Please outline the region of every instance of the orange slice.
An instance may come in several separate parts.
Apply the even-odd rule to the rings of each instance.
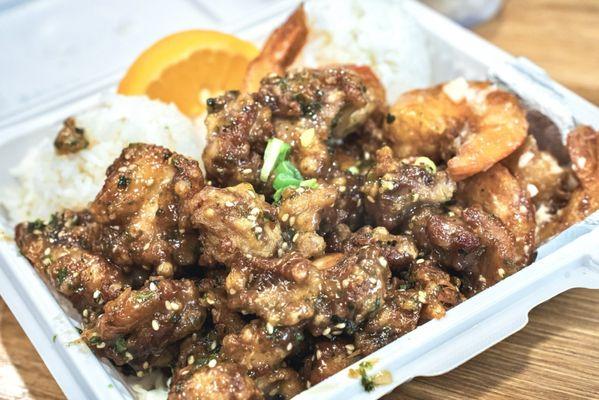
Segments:
[[[153,99],[175,103],[182,112],[189,116],[197,116],[205,110],[205,100],[226,90],[241,89],[247,66],[260,52],[253,44],[230,35],[214,31],[192,30],[173,34],[162,39],[143,52],[135,61],[119,84],[118,93],[128,95],[146,95]]]

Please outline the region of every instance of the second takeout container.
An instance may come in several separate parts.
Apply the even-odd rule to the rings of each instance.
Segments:
[[[445,373],[525,326],[528,320],[527,314],[533,307],[570,288],[599,288],[599,217],[596,213],[583,222],[569,229],[539,248],[537,260],[530,266],[450,310],[443,319],[430,321],[366,358],[375,364],[372,372],[389,371],[393,379],[391,384],[377,387],[371,392],[365,392],[358,379],[350,378],[347,368],[299,395],[296,399],[375,399],[416,376],[430,376]],[[44,360],[52,374],[68,397],[72,399],[131,399],[133,394],[118,372],[107,362],[102,362],[79,340],[77,316],[66,301],[47,288],[35,271],[19,253],[13,241],[5,237],[0,243],[0,293]],[[436,83],[462,76],[471,79],[495,79],[520,95],[528,104],[549,116],[564,134],[576,124],[587,124],[599,129],[599,109],[553,81],[539,68],[525,59],[517,59],[488,43],[417,2],[407,0],[404,7],[422,25],[430,45],[434,62],[433,75]],[[9,113],[0,127],[0,187],[12,181],[9,171],[39,139],[54,134],[67,116],[99,104],[102,93],[113,89],[122,70],[83,83],[78,87],[66,89],[50,101],[40,101],[39,97]],[[267,6],[262,7],[253,20],[223,22],[209,12],[198,12],[198,26],[225,26],[227,30],[249,39],[259,42],[286,17],[297,3],[293,1],[273,2],[264,1]],[[186,24],[190,24],[194,16],[186,15]],[[10,233],[13,228],[5,225],[4,229]]]

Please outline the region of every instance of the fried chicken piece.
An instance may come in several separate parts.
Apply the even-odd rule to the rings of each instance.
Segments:
[[[468,206],[479,205],[488,213],[497,217],[514,236],[516,248],[516,264],[521,267],[527,265],[532,261],[532,257],[535,247],[535,232],[536,226],[534,205],[530,198],[530,194],[523,188],[518,180],[511,174],[507,168],[500,164],[497,164],[490,169],[473,176],[460,185],[456,198],[462,201]]]
[[[321,231],[325,233],[330,232],[337,226],[341,224],[345,224],[353,230],[357,229],[363,224],[364,212],[361,189],[365,180],[362,174],[355,174],[348,172],[340,165],[335,165],[340,169],[333,171],[327,179],[327,183],[337,189],[337,194],[335,203],[333,207],[328,209],[323,213],[321,225]]]
[[[203,247],[202,262],[211,265],[217,263],[227,264],[241,257],[252,256],[269,258],[276,254],[282,243],[281,229],[276,219],[276,210],[269,204],[264,201],[264,197],[255,193],[251,185],[243,183],[236,186],[222,189],[207,186],[193,199],[196,206],[191,219],[194,226],[200,230]]]
[[[409,220],[408,227],[412,232],[419,248],[441,264],[454,270],[463,279],[464,284],[461,288],[465,294],[469,297],[517,271],[522,267],[517,264],[517,255],[515,238],[499,219],[485,212],[478,205],[463,210],[458,207],[453,207],[451,212],[445,213],[437,207],[429,206],[424,206],[417,209]]]
[[[259,175],[267,140],[274,135],[271,109],[257,101],[257,96],[248,94],[241,95],[237,92],[229,92],[222,96],[208,101],[208,114],[205,121],[208,134],[206,147],[202,157],[206,168],[207,178],[215,185],[220,187],[233,186],[243,182],[250,183],[260,191],[269,188],[259,179]]]
[[[321,177],[331,165],[333,161],[328,149],[328,142],[342,139],[350,133],[356,131],[370,119],[382,120],[384,113],[384,101],[377,97],[380,93],[356,71],[345,67],[331,67],[322,69],[302,69],[289,72],[284,76],[270,76],[263,79],[259,93],[265,103],[272,109],[276,134],[278,138],[292,145],[291,160],[298,168],[304,177]]]
[[[192,366],[181,369],[176,372],[171,385],[168,396],[169,400],[264,400],[263,395],[254,382],[247,374],[247,372],[243,366],[229,362],[219,362],[213,366],[205,365],[200,367]]]
[[[58,133],[55,139],[54,144],[56,151],[59,155],[63,155],[75,153],[88,147],[89,143],[85,135],[84,129],[77,127],[75,119],[71,117],[63,121],[63,128]]]
[[[218,353],[221,347],[221,342],[218,333],[214,331],[206,331],[206,330],[200,333],[194,333],[183,340],[179,347],[179,353],[177,363],[178,368],[183,368],[189,365],[193,365],[200,366],[208,364],[212,359],[219,360],[220,358]]]
[[[93,319],[96,313],[101,312],[104,303],[115,298],[129,285],[129,281],[120,268],[101,256],[93,254],[90,250],[93,246],[100,228],[92,219],[88,212],[75,212],[67,210],[61,213],[54,214],[51,220],[46,224],[39,220],[31,223],[21,223],[15,227],[15,241],[21,252],[31,263],[41,276],[60,293],[70,300],[73,305],[78,311],[83,312],[84,319]]]
[[[247,313],[255,314],[274,326],[290,326],[311,318],[314,314],[315,301],[321,290],[321,280],[319,272],[310,261],[302,257],[297,253],[288,253],[280,259],[242,258],[232,264],[231,271],[226,280],[226,290],[229,296],[228,307]]]
[[[374,245],[380,248],[390,268],[394,271],[398,271],[410,265],[416,258],[418,254],[418,249],[412,239],[408,236],[390,234],[386,228],[382,227],[373,228],[369,226],[365,226],[352,233],[347,225],[339,225],[335,229],[328,237],[329,241],[329,245],[328,249],[332,252],[347,253],[355,251],[364,246],[369,245]]]
[[[202,174],[198,163],[159,146],[144,144],[130,144],[107,170],[107,177],[103,187],[91,205],[90,210],[95,219],[106,227],[102,232],[101,249],[103,254],[117,264],[124,267],[135,266],[143,266],[155,268],[158,275],[172,276],[173,267],[194,265],[198,260],[199,246],[196,233],[192,232],[190,221],[190,200],[204,185]]]
[[[205,321],[207,311],[200,304],[199,292],[194,282],[186,279],[175,280],[167,279],[151,280],[143,289],[137,290],[126,289],[115,299],[105,304],[104,312],[97,320],[95,325],[83,333],[83,337],[95,352],[112,360],[118,365],[128,363],[134,368],[140,370],[144,369],[144,362],[149,361],[165,352],[170,344],[174,343],[199,330]]]
[[[430,259],[413,265],[410,271],[410,281],[414,283],[417,290],[418,301],[422,303],[422,309],[420,315],[420,321],[427,321],[433,319],[439,319],[443,317],[446,311],[464,300],[463,296],[449,274],[438,267]]]
[[[310,329],[313,335],[317,336],[321,335],[330,336],[344,333],[353,334],[357,326],[364,321],[381,306],[384,299],[391,274],[387,262],[379,246],[366,245],[353,252],[341,255],[328,255],[314,263],[321,269],[322,279],[322,291],[316,302],[316,313],[310,324]]]
[[[326,245],[323,237],[318,234],[319,229],[323,214],[332,209],[335,204],[337,197],[337,189],[333,186],[325,184],[319,184],[318,188],[313,189],[309,188],[298,188],[295,190],[286,190],[283,195],[278,211],[278,218],[282,223],[283,229],[288,231],[292,240],[290,244],[292,248],[300,253],[303,257],[310,258],[324,254]]]
[[[228,335],[223,339],[222,348],[222,354],[225,358],[245,367],[249,370],[259,374],[271,370],[278,365],[288,356],[293,353],[295,348],[300,345],[303,340],[303,335],[299,327],[275,327],[260,320],[254,320],[245,326],[239,334],[232,334]]]
[[[370,354],[416,328],[419,320],[422,307],[417,290],[392,290],[387,295],[384,303],[382,307],[368,319],[368,321],[355,333],[355,344],[361,356]]]
[[[255,381],[257,386],[264,394],[267,398],[281,400],[289,400],[301,392],[306,389],[306,385],[302,379],[296,371],[290,368],[278,368],[263,375],[256,378]]]
[[[368,175],[367,180],[362,190],[366,197],[365,204],[365,209],[368,215],[372,218],[376,225],[384,227],[391,231],[396,230],[412,206],[421,203],[441,204],[450,200],[453,196],[456,186],[455,182],[451,180],[445,171],[439,171],[433,172],[425,166],[406,163],[401,162],[393,158],[392,150],[388,147],[384,147],[376,152],[376,164]]]
[[[238,333],[245,325],[245,323],[239,314],[233,310],[229,308],[228,304],[227,295],[225,291],[224,286],[226,275],[223,270],[222,277],[216,278],[208,277],[201,280],[198,285],[199,290],[202,297],[202,305],[209,310],[214,328],[219,340],[229,333]]]
[[[352,364],[360,358],[360,353],[355,351],[355,347],[351,342],[346,339],[337,338],[335,341],[323,340],[316,343],[314,352],[304,360],[304,364],[302,372],[306,379],[313,385],[317,384]]]
[[[273,75],[264,78],[257,93],[242,95],[230,93],[212,101],[206,123],[208,130],[207,144],[203,157],[209,179],[218,186],[230,186],[243,182],[251,183],[260,193],[270,194],[272,190],[269,183],[259,181],[259,174],[266,144],[269,138],[275,136],[292,146],[291,160],[305,178],[324,176],[333,164],[328,144],[332,141],[340,141],[348,134],[359,129],[370,120],[378,121],[375,125],[382,125],[382,118],[385,114],[384,98],[379,98],[380,90],[375,89],[372,77],[365,80],[360,73],[348,68],[339,67],[320,69],[303,69],[287,73],[283,76]]]

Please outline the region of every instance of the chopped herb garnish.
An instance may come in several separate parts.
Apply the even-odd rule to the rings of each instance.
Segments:
[[[349,167],[347,170],[347,172],[352,173],[350,174],[355,175],[359,174],[359,169],[356,165]]]
[[[435,163],[429,158],[427,157],[418,157],[414,162],[415,165],[422,167],[428,171],[426,172],[432,173],[430,174],[435,174],[437,170]]]
[[[125,188],[129,185],[130,179],[123,175],[122,175],[120,176],[119,176],[117,184],[118,188],[124,189]]]
[[[115,344],[115,351],[118,353],[124,353],[127,349],[127,345],[125,339],[121,336],[120,336],[116,339]]]
[[[153,298],[154,294],[154,292],[150,290],[145,290],[147,291],[140,291],[135,294],[135,297],[137,301],[141,303]]]
[[[273,199],[278,202],[281,198],[284,190],[290,187],[296,188],[300,187],[317,188],[318,185],[315,179],[304,180],[299,170],[289,161],[285,159],[290,151],[291,147],[279,139],[274,138],[268,141],[265,153],[263,167],[261,171],[260,178],[265,183],[271,174],[274,174],[273,185],[275,192]]]
[[[89,340],[89,344],[96,345],[101,343],[102,341],[102,339],[98,336],[92,336]]]
[[[58,284],[58,286],[62,285],[62,284],[68,275],[68,271],[66,268],[62,268],[60,269],[59,269],[56,275],[56,280]]]
[[[265,151],[264,156],[264,161],[263,166],[260,173],[260,179],[263,183],[267,181],[271,173],[275,168],[279,162],[285,159],[290,149],[290,145],[277,138],[273,138],[268,141]]]
[[[45,225],[43,220],[40,219],[36,219],[35,221],[28,223],[28,231],[30,232],[36,230],[41,230],[43,229]]]
[[[364,388],[367,392],[373,391],[375,386],[371,377],[369,377],[367,372],[371,369],[372,369],[372,363],[371,363],[367,361],[362,361],[359,365],[358,369],[361,377],[361,383]]]
[[[55,333],[52,338],[52,342],[55,343],[57,338],[57,336]]]

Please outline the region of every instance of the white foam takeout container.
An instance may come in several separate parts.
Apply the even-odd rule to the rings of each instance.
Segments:
[[[595,213],[585,221],[569,229],[539,248],[537,260],[530,266],[450,310],[445,318],[428,322],[369,356],[368,360],[374,361],[373,373],[385,370],[391,373],[393,382],[366,393],[357,379],[350,378],[346,369],[299,395],[296,399],[375,399],[416,376],[431,376],[445,373],[527,325],[529,311],[537,305],[570,288],[599,288],[599,214]],[[130,399],[133,395],[116,370],[109,364],[98,360],[85,345],[79,342],[76,328],[79,324],[76,314],[67,303],[47,287],[9,239],[4,238],[0,243],[0,293],[33,343],[64,392],[70,399]],[[577,123],[587,124],[599,129],[599,109],[553,81],[540,69],[526,60],[514,58],[417,2],[407,0],[405,6],[425,30],[434,55],[434,80],[440,82],[463,75],[471,79],[491,78],[504,84],[517,93],[531,106],[542,111],[556,123],[563,135]],[[55,134],[63,118],[99,103],[102,92],[113,89],[118,78],[117,74],[111,79],[106,79],[89,94],[90,85],[76,97],[71,91],[68,103],[40,108],[45,111],[3,127],[0,132],[0,185],[4,186],[12,180],[8,171],[40,137]],[[242,36],[260,42],[292,9],[296,1],[286,1],[263,9],[256,23],[243,29],[227,29]],[[4,223],[3,228],[9,232],[13,228]]]

